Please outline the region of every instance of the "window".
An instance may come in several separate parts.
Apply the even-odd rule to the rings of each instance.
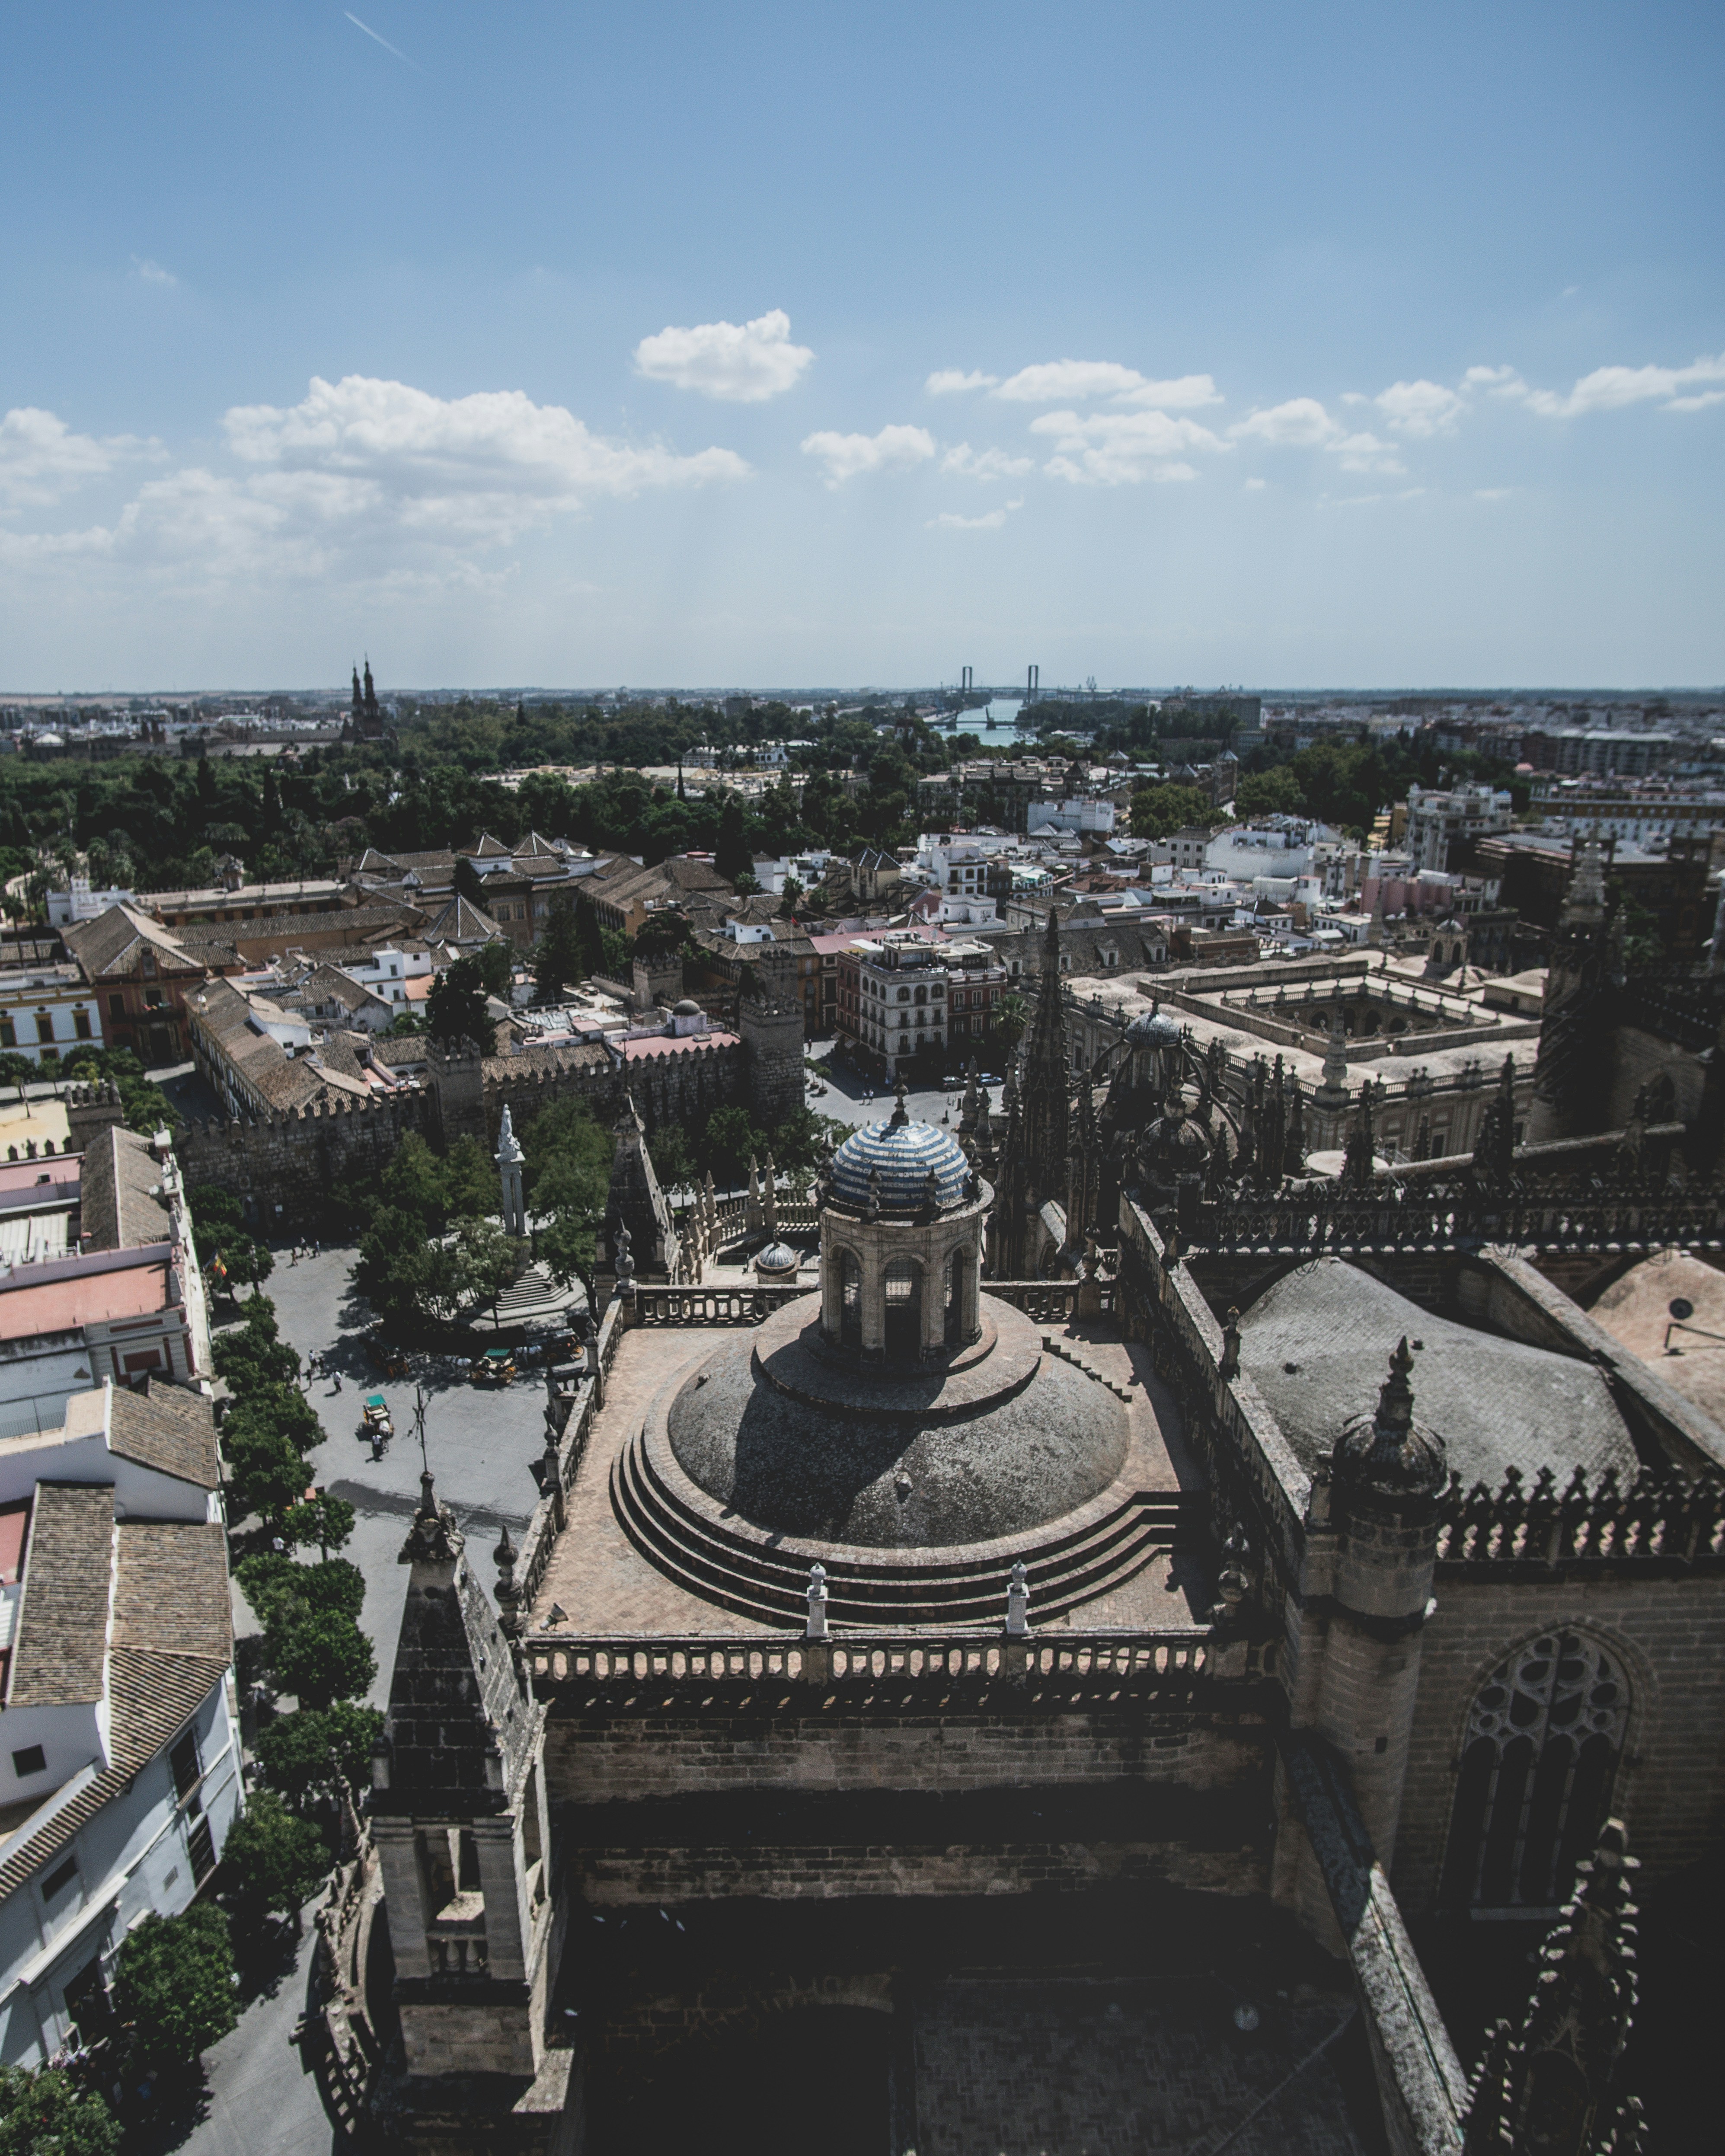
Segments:
[[[1576,1865],[1591,1846],[1605,1815],[1627,1723],[1628,1691],[1616,1661],[1583,1634],[1566,1632],[1538,1637],[1500,1664],[1481,1687],[1469,1717],[1445,1860],[1445,1892],[1453,1906],[1554,1911],[1571,1891]]]
[[[16,1033],[14,1023],[9,1015],[0,1015],[0,1045],[8,1049],[16,1047]]]
[[[182,1802],[201,1779],[201,1769],[195,1731],[188,1730],[172,1747],[169,1754],[169,1762],[174,1781],[177,1798]]]
[[[68,1858],[44,1878],[42,1886],[42,1892],[44,1902],[54,1900],[69,1888],[76,1881],[78,1875],[78,1865],[75,1855]]]
[[[207,1817],[199,1815],[192,1827],[187,1838],[188,1855],[195,1882],[201,1884],[215,1868],[216,1861],[212,1831]]]
[[[21,1779],[45,1772],[45,1752],[42,1745],[33,1745],[12,1752],[12,1763],[14,1774]]]
[[[80,1040],[90,1040],[92,1036],[91,1019],[89,1011],[81,1006],[74,1009],[73,1015],[74,1034]]]
[[[112,992],[109,998],[109,1009],[110,1017],[116,1019],[123,1019],[126,1014],[124,994],[121,992]]]
[[[35,1021],[39,1043],[52,1043],[54,1038],[54,1029],[53,1014],[47,1011],[38,1011]]]

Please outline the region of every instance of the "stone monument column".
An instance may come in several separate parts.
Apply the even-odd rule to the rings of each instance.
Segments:
[[[500,1173],[501,1221],[506,1231],[517,1237],[524,1237],[527,1231],[524,1204],[522,1175],[523,1151],[513,1131],[510,1108],[506,1101],[501,1112],[496,1159]]]

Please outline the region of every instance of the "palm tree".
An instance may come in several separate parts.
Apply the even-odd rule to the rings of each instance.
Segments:
[[[994,1007],[993,1016],[995,1029],[1003,1045],[1009,1051],[1016,1048],[1028,1028],[1030,1015],[1028,1004],[1022,994],[1015,991],[1010,991],[999,998]]]

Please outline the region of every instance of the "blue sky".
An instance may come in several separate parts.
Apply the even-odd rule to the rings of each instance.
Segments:
[[[80,5],[11,14],[0,104],[0,690],[331,684],[367,648],[384,684],[778,685],[1017,680],[1034,660],[1045,682],[1648,685],[1725,681],[1723,10],[1708,5],[1127,6],[511,4]]]

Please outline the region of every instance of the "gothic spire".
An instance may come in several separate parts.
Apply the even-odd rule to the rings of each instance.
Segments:
[[[1025,1162],[1031,1191],[1038,1204],[1057,1194],[1063,1185],[1069,1149],[1068,1058],[1065,1011],[1060,975],[1059,927],[1056,909],[1050,902],[1043,944],[1038,999],[1024,1054],[1022,1101]]]

